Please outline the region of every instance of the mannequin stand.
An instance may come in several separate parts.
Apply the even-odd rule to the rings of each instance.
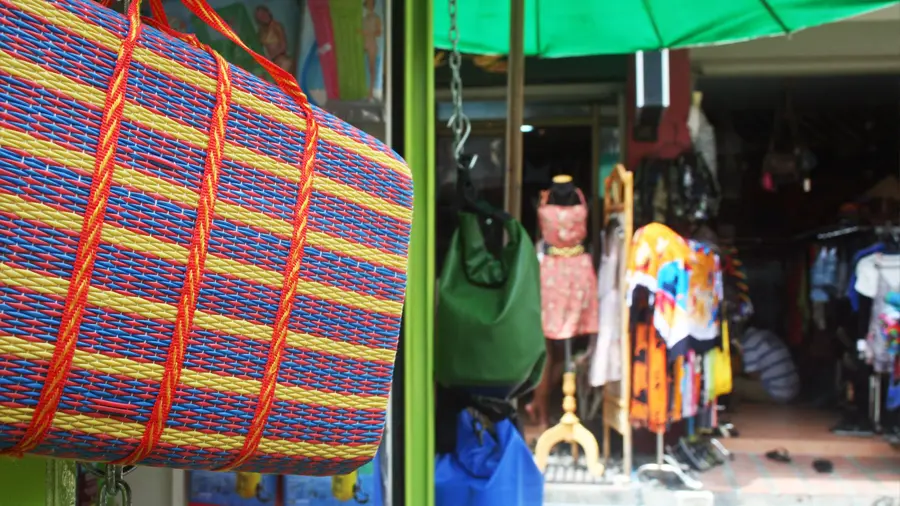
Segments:
[[[580,445],[583,450],[588,471],[595,476],[602,476],[606,467],[600,463],[600,457],[599,446],[593,434],[581,424],[576,412],[576,376],[572,361],[570,340],[565,341],[565,355],[566,371],[563,376],[563,407],[564,413],[560,422],[555,426],[548,429],[539,437],[535,449],[535,460],[541,471],[545,471],[547,467],[549,454],[553,447],[560,443],[568,443],[573,445],[573,457],[577,462],[578,454],[576,445]]]

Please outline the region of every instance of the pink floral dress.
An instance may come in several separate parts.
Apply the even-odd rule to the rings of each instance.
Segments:
[[[587,234],[588,208],[581,190],[577,190],[580,201],[580,205],[566,206],[547,204],[548,191],[542,192],[538,215],[539,224],[543,240],[549,246],[549,250],[541,262],[541,287],[543,331],[547,339],[568,339],[576,336],[596,333],[598,329],[598,312],[597,279],[590,255],[584,252],[582,244]]]

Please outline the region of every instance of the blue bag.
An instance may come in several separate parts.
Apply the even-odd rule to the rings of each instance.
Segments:
[[[543,502],[544,477],[534,462],[533,456],[511,421],[504,420],[496,424],[492,434],[483,429],[479,421],[467,410],[463,410],[458,416],[456,452],[438,457],[436,464],[435,487],[435,506],[541,506]]]

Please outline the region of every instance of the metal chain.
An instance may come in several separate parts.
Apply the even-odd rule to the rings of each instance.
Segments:
[[[465,143],[471,131],[471,124],[463,109],[463,85],[460,73],[462,58],[459,48],[458,11],[458,0],[448,0],[449,8],[450,24],[449,37],[452,46],[448,61],[452,74],[450,88],[453,111],[447,125],[453,131],[453,151],[455,159],[459,162],[464,151]]]
[[[99,504],[103,506],[115,506],[117,503],[116,498],[122,499],[118,504],[120,506],[132,506],[131,490],[129,485],[123,477],[135,469],[135,466],[124,466],[108,464],[105,466],[105,470],[101,470],[96,466],[88,464],[80,463],[81,468],[99,478],[103,478],[100,488],[99,495]]]

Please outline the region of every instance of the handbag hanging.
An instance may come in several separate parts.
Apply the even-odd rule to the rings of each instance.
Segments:
[[[150,0],[152,17],[140,17],[140,0],[133,0],[124,16],[89,0],[0,0],[0,454],[31,453],[82,460],[206,470],[235,470],[291,474],[347,474],[373,458],[381,438],[403,305],[412,202],[411,175],[403,160],[375,139],[310,105],[292,76],[245,46],[205,0],[182,0],[195,16],[249,53],[277,82],[274,86],[232,65],[195,38],[169,29],[160,0]]]
[[[767,152],[764,157],[762,169],[765,187],[770,190],[774,190],[778,186],[798,182],[801,176],[801,147],[799,143],[799,137],[797,119],[793,109],[790,94],[786,93],[783,109],[780,113],[776,111],[772,134]],[[783,135],[785,127],[788,135]]]
[[[540,380],[546,353],[541,321],[539,266],[534,247],[526,232],[519,222],[510,218],[503,222],[508,239],[498,257],[492,255],[485,243],[477,213],[459,213],[459,227],[453,236],[440,278],[435,343],[435,378],[444,387],[510,387],[519,391],[532,389]]]

